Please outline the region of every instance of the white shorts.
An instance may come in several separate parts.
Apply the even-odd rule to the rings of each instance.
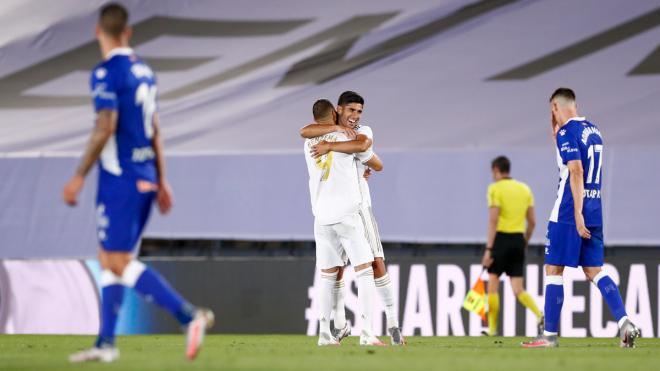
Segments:
[[[316,243],[316,260],[318,268],[323,269],[345,266],[348,258],[353,266],[357,266],[363,264],[373,262],[374,257],[365,234],[364,225],[358,212],[354,214],[346,217],[341,222],[329,225],[320,225],[315,222],[314,231]]]
[[[384,258],[383,248],[379,233],[378,226],[370,206],[363,206],[360,210],[360,217],[361,217],[365,232],[365,235],[370,246],[373,254],[375,258]]]

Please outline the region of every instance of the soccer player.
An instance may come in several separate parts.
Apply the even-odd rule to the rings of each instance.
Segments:
[[[549,220],[545,253],[546,274],[545,305],[545,325],[544,332],[534,339],[523,343],[522,347],[558,347],[558,327],[564,295],[562,274],[565,266],[575,267],[581,266],[587,278],[598,287],[620,328],[620,347],[634,347],[636,338],[640,336],[640,330],[629,320],[617,286],[602,268],[604,257],[604,251],[601,197],[604,143],[598,127],[583,117],[578,117],[575,92],[567,88],[559,88],[550,97],[551,124],[556,144],[560,178],[557,198]]]
[[[63,198],[67,204],[74,206],[89,171],[97,160],[99,172],[96,206],[98,239],[100,243],[99,261],[102,268],[101,279],[102,293],[101,326],[97,340],[92,348],[73,354],[70,358],[71,362],[101,361],[110,362],[119,359],[119,352],[115,345],[115,325],[126,287],[131,287],[170,312],[187,330],[186,356],[193,360],[200,348],[205,332],[213,323],[213,313],[207,309],[197,309],[181,297],[156,271],[135,259],[137,246],[155,200],[161,213],[167,213],[173,205],[172,193],[166,178],[162,144],[156,110],[156,79],[150,67],[136,56],[128,44],[132,32],[128,24],[128,13],[122,5],[108,4],[101,9],[96,34],[104,60],[92,70],[91,87],[97,119],[91,138],[75,174],[64,187]]]
[[[526,246],[533,233],[535,225],[534,202],[533,195],[530,189],[526,184],[511,178],[510,174],[511,162],[506,156],[499,156],[492,161],[491,166],[492,175],[494,182],[488,188],[487,196],[489,211],[489,218],[487,242],[482,261],[482,265],[488,268],[489,277],[488,284],[488,317],[489,331],[485,334],[496,337],[497,333],[500,303],[499,292],[499,277],[505,272],[510,278],[510,283],[514,294],[521,303],[536,315],[540,330],[542,331],[543,316],[533,299],[523,288],[523,272]]]
[[[371,327],[372,296],[375,288],[372,265],[374,258],[365,236],[364,226],[361,221],[359,212],[361,199],[357,169],[353,155],[340,152],[330,152],[316,157],[312,155],[313,147],[320,142],[338,142],[347,141],[348,137],[342,133],[334,131],[321,136],[305,140],[304,150],[309,176],[309,185],[312,208],[315,217],[314,230],[316,245],[316,257],[317,265],[321,272],[320,304],[321,308],[318,346],[339,345],[339,341],[332,334],[330,328],[330,317],[332,310],[332,297],[338,272],[345,264],[344,254],[348,256],[355,270],[358,289],[358,299],[363,326],[360,337],[360,345],[385,345],[373,333]],[[319,124],[334,126],[336,117],[331,103],[326,100],[318,100],[313,107],[314,117]]]
[[[367,180],[371,170],[382,171],[382,163],[372,149],[373,137],[372,129],[368,126],[359,124],[364,105],[364,99],[357,93],[348,90],[340,95],[337,108],[338,117],[337,121],[338,125],[332,126],[316,124],[310,124],[301,129],[300,135],[307,138],[314,137],[328,133],[332,130],[345,132],[352,129],[356,130],[355,140],[347,142],[337,143],[321,142],[314,148],[317,155],[324,154],[331,150],[347,153],[355,153],[358,173],[364,175],[359,177],[362,200],[360,215],[375,259],[373,265],[375,284],[378,292],[385,305],[386,311],[386,322],[392,345],[405,345],[405,340],[401,333],[398,318],[398,309],[395,304],[393,288],[384,261],[384,253],[376,221],[372,211],[372,204],[369,187]],[[338,275],[334,290],[333,301],[335,335],[340,341],[351,333],[345,318],[343,268],[341,268]]]

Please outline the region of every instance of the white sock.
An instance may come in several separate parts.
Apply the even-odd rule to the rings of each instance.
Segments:
[[[398,311],[395,305],[393,289],[389,275],[387,273],[381,277],[374,280],[375,282],[376,289],[384,303],[386,311],[386,319],[388,329],[394,327],[399,327],[398,315]]]
[[[319,289],[320,314],[319,318],[320,326],[319,333],[331,334],[330,327],[330,319],[332,308],[332,298],[333,290],[337,276],[337,272],[330,273],[322,272],[320,274],[320,291]]]
[[[336,329],[343,329],[346,325],[346,320],[344,300],[344,286],[345,286],[343,278],[340,280],[335,282],[333,290],[333,294],[332,309],[334,312],[334,325]]]
[[[618,322],[618,326],[620,330],[621,328],[625,322],[628,318],[628,316],[623,316]]]
[[[358,302],[363,325],[362,332],[370,336],[373,334],[371,321],[372,305],[375,286],[372,266],[357,272],[356,271],[358,291]]]

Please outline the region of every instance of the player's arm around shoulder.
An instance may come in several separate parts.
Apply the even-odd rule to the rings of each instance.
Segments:
[[[329,142],[323,141],[311,147],[312,157],[317,158],[332,151],[348,154],[355,154],[366,151],[372,146],[372,140],[364,135],[358,135],[355,140],[336,142]]]
[[[367,151],[371,147],[373,143],[372,139],[363,134],[358,134],[354,140],[339,142],[333,142],[330,146],[330,150],[333,151],[340,152],[348,154],[353,154]]]
[[[341,132],[345,134],[349,139],[353,139],[357,136],[356,132],[352,129],[343,127],[339,125],[335,125],[319,124],[315,122],[307,125],[303,127],[299,130],[299,133],[302,138],[308,139],[317,137],[336,132]]]

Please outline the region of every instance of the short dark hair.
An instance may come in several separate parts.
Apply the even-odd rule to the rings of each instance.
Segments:
[[[573,90],[569,88],[561,87],[554,91],[550,98],[550,103],[554,99],[558,97],[561,97],[567,99],[571,101],[575,101],[576,100],[576,96]]]
[[[128,12],[125,7],[117,3],[110,3],[101,8],[99,16],[99,24],[102,31],[107,34],[114,37],[119,37],[128,24]]]
[[[492,160],[491,167],[493,169],[498,169],[501,173],[506,174],[510,173],[511,163],[509,159],[505,156],[499,156]]]
[[[326,99],[320,99],[314,103],[312,112],[315,120],[318,120],[329,116],[334,109],[334,107],[330,101]]]
[[[357,93],[353,91],[344,91],[340,96],[338,100],[338,105],[343,106],[352,103],[357,103],[363,105],[364,105],[364,98]]]

